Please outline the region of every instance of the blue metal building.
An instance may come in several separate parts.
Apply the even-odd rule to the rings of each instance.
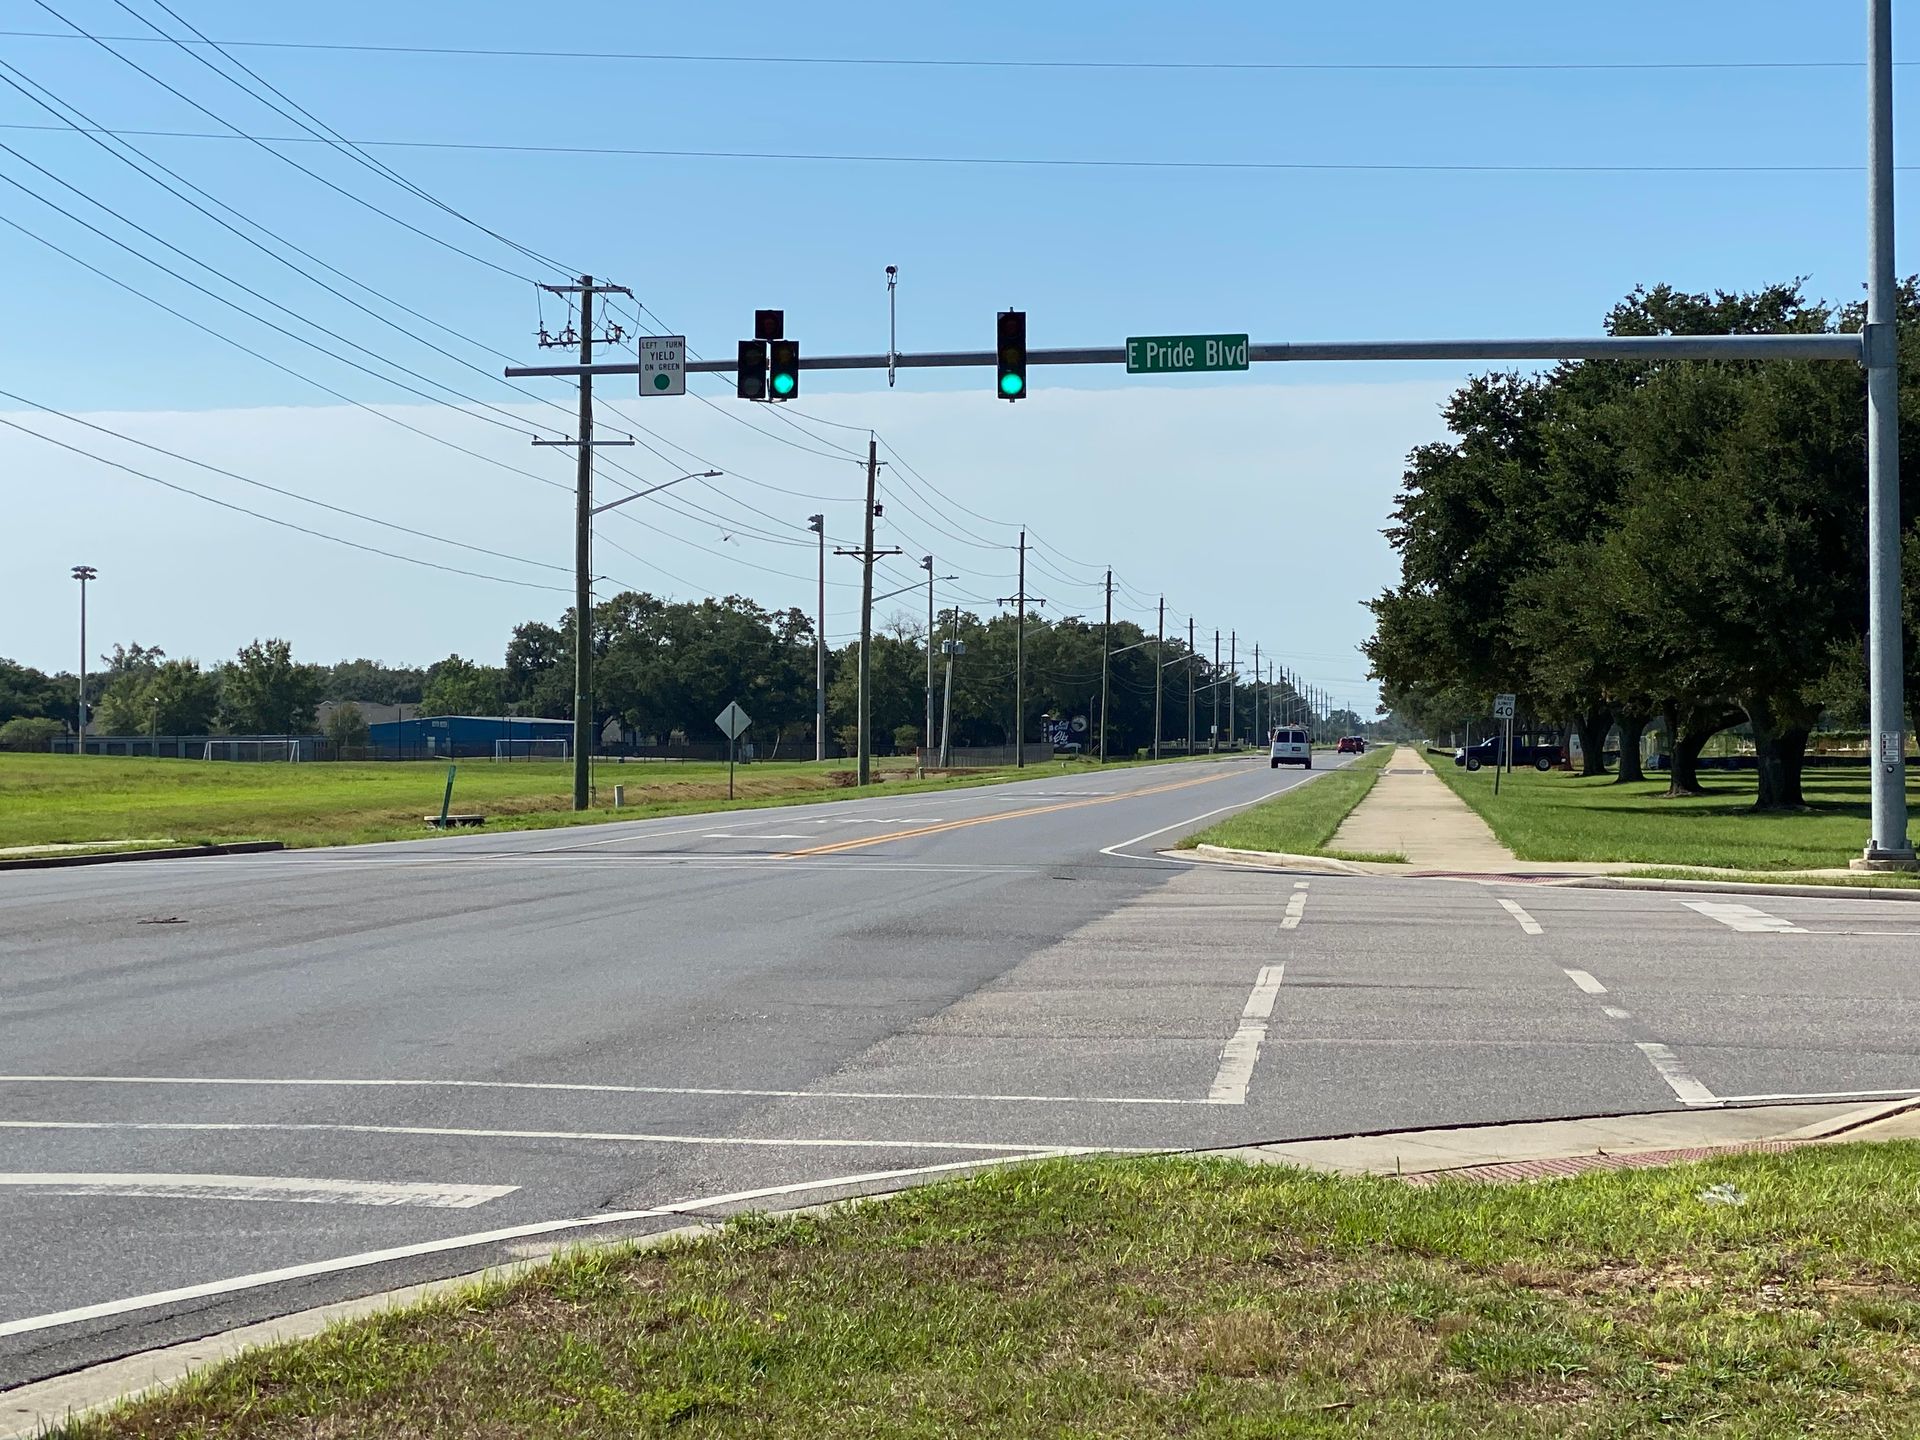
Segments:
[[[510,758],[562,758],[565,753],[554,742],[571,742],[573,731],[571,720],[527,717],[450,715],[417,718],[369,726],[368,748],[383,758],[491,758],[503,750]]]

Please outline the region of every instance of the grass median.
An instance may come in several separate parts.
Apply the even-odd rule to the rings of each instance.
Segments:
[[[1470,772],[1434,755],[1433,769],[1488,822],[1498,838],[1522,860],[1642,862],[1651,866],[1723,867],[1751,872],[1842,867],[1860,853],[1869,833],[1869,776],[1865,770],[1809,768],[1803,777],[1807,809],[1788,813],[1753,813],[1757,781],[1751,772],[1702,772],[1705,796],[1668,800],[1666,779],[1621,785],[1611,778],[1517,769],[1501,777],[1500,795],[1494,796],[1492,768]],[[1909,805],[1920,805],[1920,782],[1908,780]]]
[[[880,1440],[949,1436],[1416,1436],[1447,1440],[1516,1436],[1910,1436],[1920,1431],[1920,1146],[1828,1146],[1526,1185],[1410,1184],[1192,1159],[1062,1161],[1005,1170],[819,1216],[742,1218],[701,1242],[572,1252],[530,1275],[221,1364],[172,1390],[52,1432],[66,1440],[325,1437],[857,1436]]]
[[[1180,848],[1192,848],[1201,844],[1293,854],[1335,854],[1323,849],[1348,814],[1365,798],[1390,758],[1394,747],[1383,745],[1345,766],[1315,778],[1311,783],[1297,786],[1181,841]],[[1394,861],[1402,857],[1387,855],[1341,855],[1336,858]]]
[[[0,754],[0,848],[128,842],[128,846],[277,839],[293,847],[421,838],[424,816],[439,812],[447,762],[287,763]],[[571,808],[571,763],[459,761],[452,809],[485,814],[488,830],[545,828],[683,813],[815,802],[879,793],[911,793],[1086,773],[1099,767],[1086,758],[917,778],[912,758],[875,760],[880,784],[863,791],[849,787],[850,762],[759,762],[738,768],[730,808],[726,764],[598,763],[596,808],[576,813]],[[611,809],[613,785],[624,785],[627,804]]]

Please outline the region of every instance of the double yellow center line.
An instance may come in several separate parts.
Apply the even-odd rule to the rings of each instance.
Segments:
[[[860,837],[780,854],[774,858],[802,858],[850,852],[900,840],[942,833],[995,822],[1129,800],[1204,785],[1241,773],[1237,766],[1223,773],[1166,783],[1123,792],[974,816]]]

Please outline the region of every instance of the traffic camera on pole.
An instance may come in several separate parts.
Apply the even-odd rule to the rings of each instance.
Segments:
[[[997,319],[997,394],[1010,401],[1018,400],[1026,394],[1027,347],[1026,332],[1026,315],[1024,311],[1008,310],[999,313]]]

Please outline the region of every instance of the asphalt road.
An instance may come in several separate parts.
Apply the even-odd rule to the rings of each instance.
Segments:
[[[0,875],[0,1386],[271,1315],[482,1265],[572,1237],[643,1233],[741,1207],[812,1199],[1053,1150],[1208,1146],[1410,1127],[1920,1089],[1909,973],[1920,948],[1920,905],[1369,879],[1197,867],[1158,852],[1218,815],[1316,777],[1240,760],[1141,768],[958,792],[351,849]]]

